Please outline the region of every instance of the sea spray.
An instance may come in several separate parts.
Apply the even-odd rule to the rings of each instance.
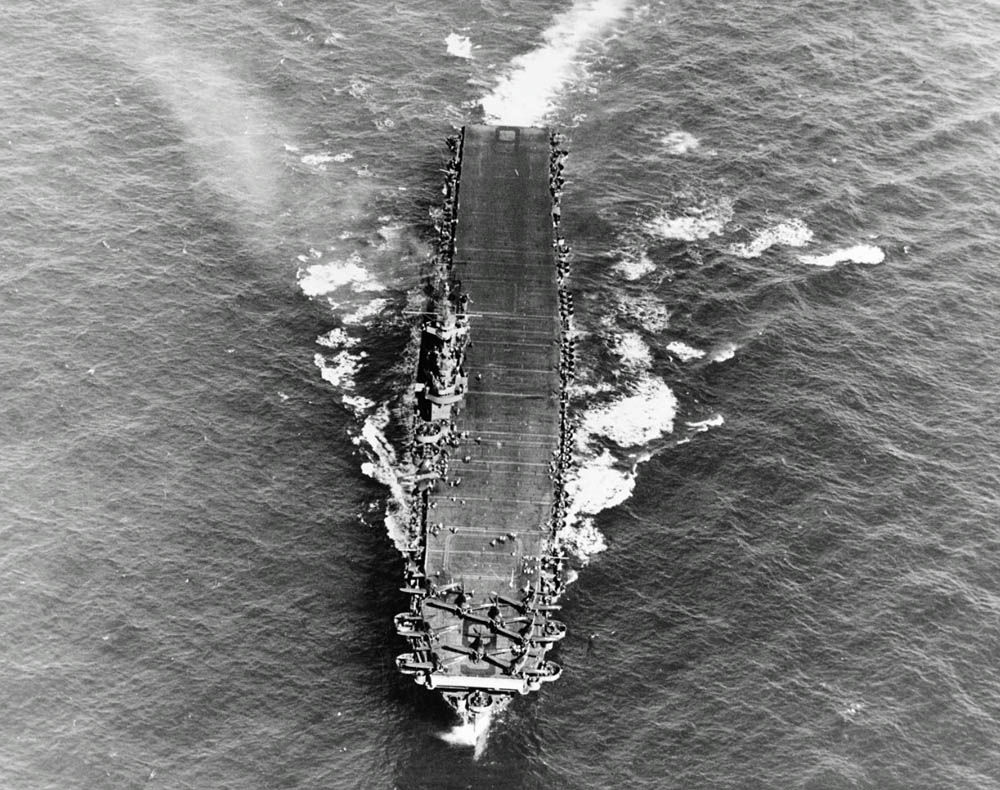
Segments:
[[[464,36],[453,32],[448,35],[445,40],[447,54],[451,56],[463,59],[472,59],[472,43],[468,36]]]
[[[728,251],[732,255],[746,259],[752,259],[760,257],[764,252],[775,246],[802,247],[809,243],[813,237],[813,231],[800,219],[793,219],[777,223],[754,232],[750,240],[742,243],[735,243],[729,246]]]
[[[663,209],[645,223],[643,229],[650,237],[663,240],[694,241],[703,240],[721,234],[733,217],[734,211],[733,200],[726,198],[708,201],[700,205],[688,205],[678,209]]]
[[[703,358],[706,356],[706,352],[688,345],[680,341],[672,341],[667,344],[666,349],[681,361],[686,362]]]
[[[629,391],[608,403],[593,407],[584,414],[581,424],[583,435],[590,437],[599,436],[609,439],[624,449],[644,445],[673,430],[673,423],[677,407],[677,399],[666,383],[650,375],[645,375],[630,386]]]
[[[412,519],[410,494],[402,483],[414,471],[400,462],[391,442],[386,438],[385,431],[390,421],[390,411],[387,403],[383,403],[363,421],[360,435],[354,438],[355,445],[363,448],[368,459],[361,467],[363,473],[389,488],[390,496],[386,502],[385,523],[387,533],[401,554],[411,550],[416,537],[410,529]]]
[[[885,258],[885,252],[878,246],[867,244],[860,244],[840,249],[824,255],[802,255],[797,258],[801,264],[830,268],[841,263],[852,263],[870,265],[881,264]]]
[[[510,68],[491,93],[480,101],[488,121],[514,125],[540,125],[555,109],[556,98],[580,73],[580,57],[585,48],[605,34],[609,27],[626,14],[631,3],[625,0],[578,0],[569,10],[556,17],[552,25],[542,33],[543,43],[538,47],[513,59]]]
[[[493,710],[488,710],[478,716],[474,720],[464,721],[445,731],[438,734],[439,739],[450,745],[473,749],[473,758],[478,761],[484,752],[487,744],[490,729],[494,718]]]

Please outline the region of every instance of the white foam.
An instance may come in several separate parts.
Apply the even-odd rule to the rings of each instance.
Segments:
[[[683,155],[695,150],[700,146],[699,140],[688,132],[678,130],[669,133],[663,137],[661,141],[668,153],[677,156]]]
[[[679,358],[683,362],[700,359],[706,356],[706,352],[699,350],[679,341],[672,341],[666,346],[667,350]]]
[[[389,421],[389,412],[387,404],[381,404],[376,411],[368,415],[363,423],[360,437],[354,441],[360,446],[364,446],[370,460],[362,465],[362,472],[373,479],[388,487],[391,495],[387,501],[385,519],[388,534],[399,551],[405,552],[410,549],[411,539],[407,529],[409,522],[409,498],[402,485],[397,471],[398,463],[395,451],[384,434],[384,430]]]
[[[336,154],[331,154],[327,152],[303,155],[300,159],[302,163],[314,168],[321,170],[326,170],[326,164],[332,162],[341,163],[353,159],[353,154],[349,152],[343,152]]]
[[[757,258],[773,246],[778,245],[796,247],[803,247],[813,239],[813,231],[801,219],[792,219],[757,231],[749,242],[730,245],[729,250],[730,254],[746,259]]]
[[[364,359],[368,356],[366,352],[360,352],[354,354],[344,349],[330,359],[319,353],[314,354],[314,363],[320,370],[322,378],[335,387],[342,390],[352,390],[355,385],[355,377],[362,367]]]
[[[662,332],[669,326],[670,312],[654,292],[645,292],[638,295],[615,296],[615,312],[617,317],[627,322],[639,321],[644,329],[652,333]],[[610,327],[614,327],[614,321],[609,317],[606,322]]]
[[[352,312],[342,316],[341,319],[344,324],[351,325],[360,325],[367,324],[373,318],[379,315],[389,302],[387,298],[375,298],[359,307]]]
[[[355,346],[360,342],[357,338],[353,338],[346,333],[342,328],[334,328],[325,334],[318,336],[316,340],[317,344],[329,348],[350,348]]]
[[[565,485],[570,498],[570,517],[580,514],[592,515],[626,501],[634,491],[635,479],[634,474],[618,466],[617,461],[609,450],[605,449],[600,455],[591,457],[581,462],[573,477]],[[604,550],[603,538],[598,539],[600,533],[585,542],[598,550]],[[579,534],[574,537],[579,542]]]
[[[703,432],[708,430],[713,427],[718,427],[724,424],[724,417],[720,414],[716,414],[711,417],[701,421],[691,422],[686,422],[685,425],[697,432]]]
[[[322,296],[333,292],[340,288],[349,287],[354,291],[363,292],[381,290],[381,286],[362,265],[360,256],[355,253],[345,261],[335,261],[311,265],[298,272],[298,279],[301,290],[308,296]]]
[[[386,216],[377,218],[383,223],[378,229],[377,234],[380,240],[376,247],[377,250],[382,251],[398,248],[400,245],[408,226],[401,222],[393,222],[390,217]]]
[[[627,501],[634,489],[638,464],[650,458],[652,453],[644,450],[630,456],[630,464],[623,463],[606,447],[594,449],[600,440],[609,439],[624,447],[638,447],[672,431],[677,404],[676,398],[665,383],[646,373],[628,392],[610,403],[594,407],[584,413],[577,432],[575,457],[576,466],[566,483],[569,506],[564,522],[556,537],[557,544],[583,564],[593,555],[605,549],[607,544],[590,516]],[[593,391],[594,387],[574,387],[576,391]]]
[[[472,45],[469,37],[454,33],[450,33],[445,40],[447,54],[459,58],[468,59],[472,59]]]
[[[585,413],[581,426],[583,434],[601,436],[611,440],[623,447],[632,447],[645,444],[672,431],[677,404],[676,398],[666,383],[652,376],[645,376],[631,387],[631,392],[608,404],[596,407]]]
[[[613,340],[614,351],[621,357],[623,362],[629,367],[646,369],[652,364],[652,353],[649,347],[637,332],[626,332],[616,336]]]
[[[304,164],[314,167],[321,166],[331,161],[332,161],[332,155],[325,153],[319,154],[309,154],[302,156],[300,161]]]
[[[576,383],[570,384],[568,389],[570,396],[575,398],[596,395],[612,391],[613,385],[607,382],[600,382],[593,384],[586,384]]]
[[[614,267],[626,280],[633,281],[637,280],[655,271],[657,266],[649,257],[645,249],[638,251],[637,257],[631,257],[625,258],[617,262]]]
[[[832,267],[840,263],[850,262],[859,264],[874,265],[882,263],[885,258],[885,253],[880,247],[866,244],[862,244],[840,249],[825,255],[802,255],[797,258],[802,264],[824,267]]]
[[[451,745],[469,748],[473,748],[473,758],[478,761],[485,750],[492,721],[492,711],[488,710],[477,715],[473,721],[467,721],[455,726],[450,730],[439,734],[440,739]]]
[[[690,241],[706,239],[713,235],[719,235],[732,218],[733,214],[732,201],[725,200],[703,207],[696,206],[688,207],[680,215],[672,215],[666,210],[644,224],[645,232],[657,238]]]
[[[709,361],[715,363],[723,362],[733,358],[739,347],[733,343],[725,343],[712,350],[709,355]]]
[[[610,25],[625,14],[630,4],[627,0],[577,0],[569,10],[557,16],[552,25],[542,33],[543,44],[535,49],[517,57],[512,61],[510,70],[501,79],[493,91],[482,99],[481,104],[489,121],[515,125],[539,125],[553,111],[555,99],[566,85],[578,75],[580,54],[584,47],[604,34]]]
[[[351,394],[344,394],[341,401],[352,410],[355,415],[359,417],[367,413],[377,405],[375,401],[365,397]]]
[[[554,537],[560,551],[565,552],[582,565],[586,564],[592,556],[607,549],[607,545],[604,537],[597,528],[593,518],[586,516],[581,516],[571,520],[567,519]],[[576,575],[571,569],[566,577],[567,585],[576,579]]]

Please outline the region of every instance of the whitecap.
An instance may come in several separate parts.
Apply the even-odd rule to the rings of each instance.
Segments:
[[[592,556],[607,549],[607,544],[603,535],[597,528],[593,518],[587,517],[581,517],[571,522],[567,521],[559,530],[556,535],[556,542],[560,549],[567,552],[582,564],[586,564]],[[575,580],[575,573],[570,569],[566,579],[567,585]],[[625,499],[632,494],[630,490]]]
[[[602,436],[624,447],[632,447],[645,444],[673,430],[673,423],[677,406],[677,399],[665,382],[647,375],[631,386],[629,393],[610,403],[592,408],[584,414],[581,425],[583,435]]]
[[[314,167],[321,166],[333,160],[332,155],[325,153],[318,154],[308,154],[301,157],[300,161],[304,164]]]
[[[366,397],[352,394],[344,394],[341,399],[344,404],[350,408],[355,415],[359,417],[367,413],[376,406],[376,402]]]
[[[695,150],[700,146],[700,141],[688,132],[678,130],[669,133],[663,137],[661,141],[668,153],[677,156],[683,155]]]
[[[352,390],[355,385],[355,377],[362,367],[364,359],[368,356],[366,352],[361,352],[354,354],[344,349],[330,359],[319,353],[314,354],[314,363],[320,370],[322,378],[336,388],[343,390]]]
[[[668,351],[679,358],[683,362],[704,358],[707,353],[679,341],[671,341],[666,347]]]
[[[720,413],[701,421],[686,422],[685,425],[697,432],[703,432],[708,430],[713,427],[718,427],[724,424],[724,418]]]
[[[739,347],[733,343],[725,343],[712,350],[709,355],[709,361],[715,363],[723,362],[733,358]]]
[[[343,328],[334,328],[325,334],[318,336],[316,340],[317,344],[329,348],[348,348],[356,346],[360,341],[356,338],[352,338]]]
[[[448,35],[445,40],[447,54],[459,58],[468,59],[472,59],[472,46],[470,38],[453,32]]]
[[[731,254],[746,259],[757,258],[773,246],[778,245],[796,247],[803,247],[813,239],[813,231],[801,219],[792,219],[760,230],[755,233],[749,242],[732,244],[727,251]]]
[[[649,347],[639,334],[635,332],[627,332],[614,336],[613,349],[628,367],[647,369],[652,363],[652,353]]]
[[[636,256],[623,258],[616,263],[614,267],[626,280],[633,281],[637,280],[655,271],[657,266],[649,257],[645,249],[638,251]]]
[[[382,287],[362,265],[360,256],[355,253],[345,261],[333,261],[309,266],[298,272],[299,286],[305,295],[315,297],[331,293],[341,288],[347,287],[356,292],[380,291]]]
[[[832,267],[840,263],[850,262],[859,264],[874,265],[882,263],[886,257],[884,252],[879,246],[863,244],[840,249],[825,255],[802,255],[797,257],[802,264],[824,267]]]
[[[635,484],[635,477],[632,472],[619,466],[617,460],[606,448],[601,454],[582,461],[570,480],[565,484],[570,501],[570,515],[584,514],[592,515],[626,501],[632,494]],[[589,541],[583,541],[589,549],[603,550],[604,546],[603,539],[591,532]],[[576,532],[573,539],[579,544],[584,538],[583,533]]]
[[[488,121],[529,126],[541,124],[554,108],[554,101],[579,72],[578,58],[585,46],[601,36],[610,25],[626,13],[630,4],[627,0],[577,0],[569,10],[557,16],[552,25],[544,31],[542,45],[513,59],[510,69],[491,92],[480,101]]]
[[[613,385],[608,382],[601,382],[590,384],[583,384],[574,382],[568,387],[568,391],[571,397],[577,398],[596,395],[606,393],[613,390]]]
[[[613,295],[616,316],[625,323],[638,321],[644,329],[652,333],[662,332],[669,326],[670,312],[654,292],[648,291],[638,295]],[[602,319],[602,323],[612,327],[616,324],[610,316],[606,320]]]
[[[733,214],[732,201],[723,200],[718,203],[704,207],[691,207],[684,209],[683,213],[676,215],[663,211],[644,224],[645,232],[657,238],[690,241],[706,239],[713,235],[719,235],[732,218]]]
[[[384,431],[389,422],[389,412],[388,405],[384,403],[366,417],[363,423],[360,437],[355,437],[355,444],[364,448],[369,459],[361,467],[364,474],[388,487],[391,495],[386,504],[385,523],[388,535],[399,551],[406,552],[411,549],[412,537],[409,532],[409,498],[401,482],[397,456]]]
[[[347,314],[343,315],[341,319],[344,324],[353,325],[366,324],[370,319],[379,315],[389,302],[387,298],[376,298],[362,305],[352,312]]]

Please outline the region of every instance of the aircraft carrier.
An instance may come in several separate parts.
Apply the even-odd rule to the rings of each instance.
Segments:
[[[410,609],[395,616],[396,631],[409,642],[409,650],[396,658],[398,669],[429,689],[438,690],[466,724],[486,721],[515,696],[537,690],[562,673],[548,652],[567,632],[556,616],[563,583],[555,536],[567,510],[563,482],[568,470],[571,426],[566,412],[566,387],[572,372],[571,297],[561,284],[568,271],[568,249],[559,232],[562,161],[561,138],[545,129],[471,124],[449,142],[453,155],[446,170],[444,208],[438,222],[440,243],[435,276],[414,332],[415,372],[409,435],[411,544],[402,591],[410,596]]]

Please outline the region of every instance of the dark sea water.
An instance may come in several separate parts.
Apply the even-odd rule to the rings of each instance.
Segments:
[[[547,788],[1000,788],[1000,361],[1000,6],[990,0],[756,3],[286,0],[11,1],[0,9],[0,788],[13,790],[133,788]],[[442,703],[393,670],[400,561],[383,517],[388,489],[362,472],[389,405],[406,385],[407,306],[426,270],[449,132],[486,112],[488,119],[550,125],[568,135],[563,227],[574,249],[573,288],[583,367],[573,394],[580,418],[581,518],[573,538],[580,568],[564,600],[563,679],[512,706],[495,724],[481,759],[439,737],[453,725]]]

